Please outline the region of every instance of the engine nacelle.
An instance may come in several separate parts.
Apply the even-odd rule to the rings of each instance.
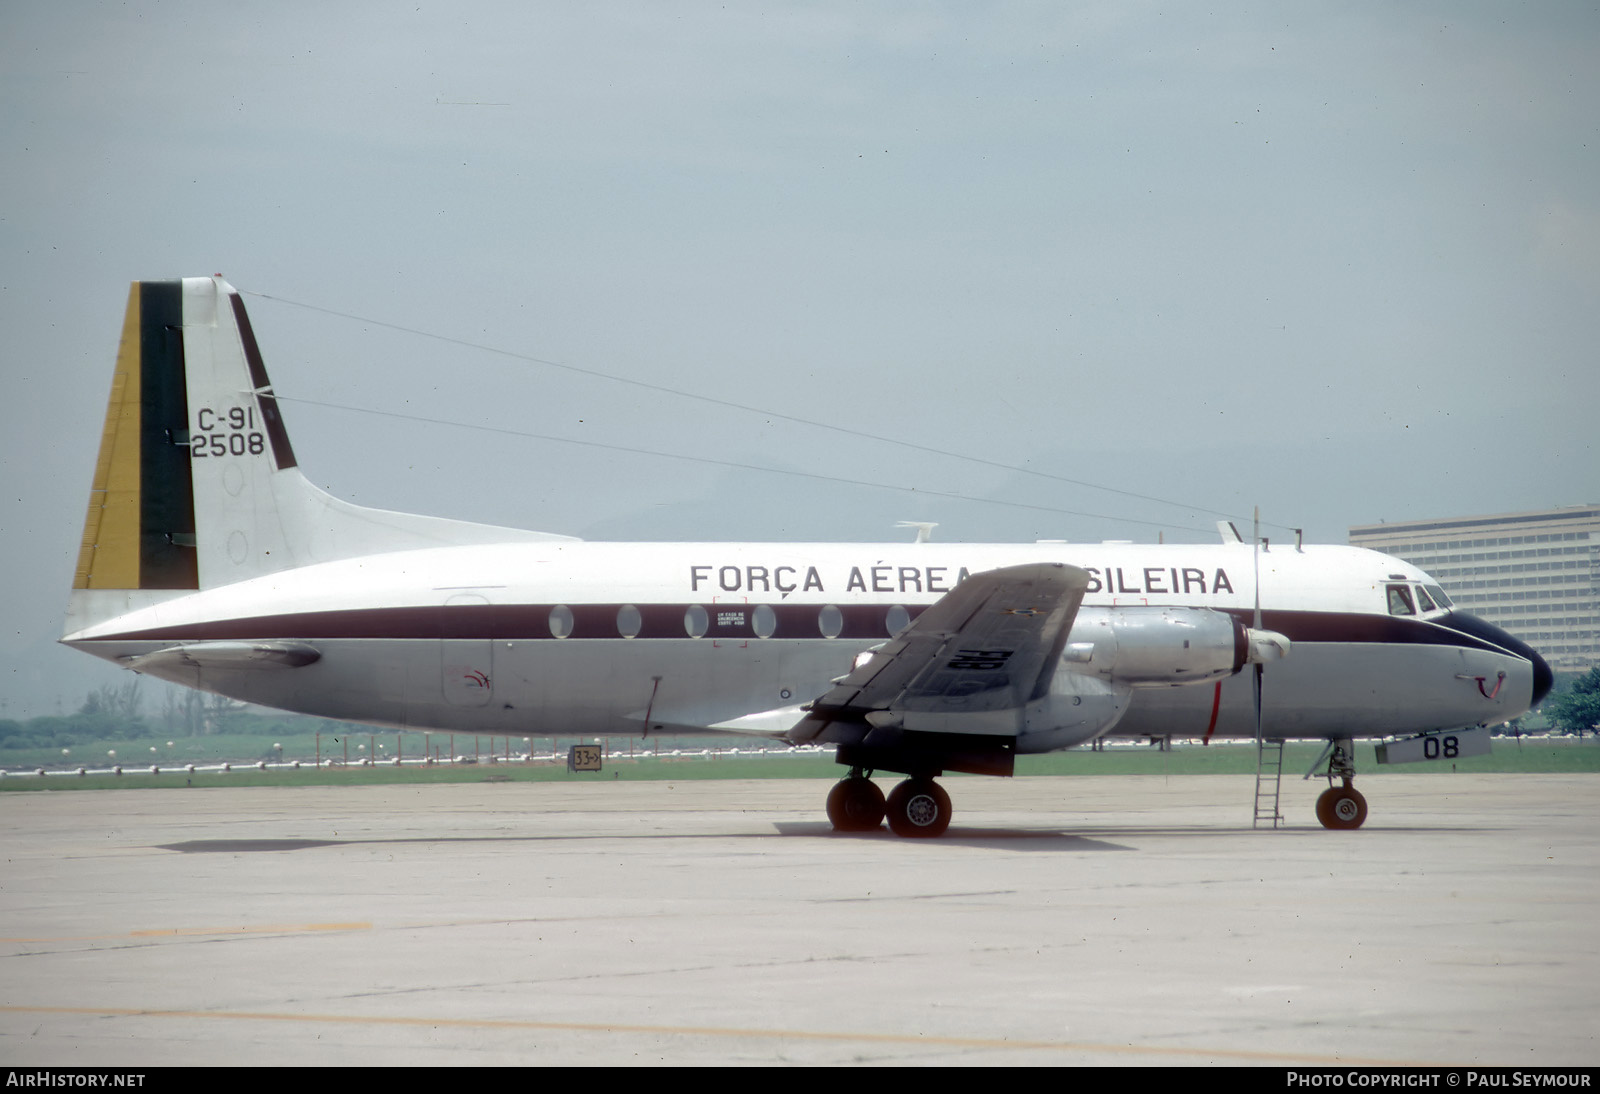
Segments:
[[[1047,695],[1029,704],[1023,726],[1017,737],[1016,750],[1018,754],[1049,752],[1086,743],[1103,735],[1115,725],[1127,711],[1134,690],[1129,686],[1074,672],[1064,671],[1064,667],[1055,672]]]
[[[1253,640],[1270,632],[1254,632],[1228,613],[1206,608],[1137,606],[1081,609],[1070,633],[1059,670],[1132,687],[1182,686],[1232,675],[1252,659]]]

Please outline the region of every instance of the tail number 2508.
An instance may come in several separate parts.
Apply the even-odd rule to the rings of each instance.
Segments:
[[[196,428],[190,442],[191,458],[214,458],[228,456],[261,455],[265,450],[265,436],[255,428],[255,408],[234,406],[222,411],[207,407],[199,408],[196,414]]]

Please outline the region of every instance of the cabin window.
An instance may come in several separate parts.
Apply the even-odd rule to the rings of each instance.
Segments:
[[[1409,586],[1392,584],[1387,586],[1388,611],[1391,615],[1400,616],[1411,616],[1417,614],[1413,605]]]
[[[844,619],[841,609],[834,605],[826,605],[819,610],[818,617],[818,626],[819,632],[824,638],[833,639],[839,637],[844,628]]]
[[[636,606],[629,604],[620,606],[617,613],[617,629],[620,636],[624,638],[633,638],[637,636],[642,628],[642,614]]]
[[[910,625],[910,615],[906,607],[899,605],[894,605],[889,608],[886,614],[886,631],[892,638]]]
[[[549,625],[552,636],[559,639],[564,639],[571,635],[574,625],[574,616],[570,608],[564,605],[557,605],[552,608],[549,615]]]
[[[752,614],[752,626],[755,633],[759,638],[770,638],[775,633],[777,625],[777,619],[775,611],[770,605],[761,604],[756,606]]]
[[[686,610],[684,618],[684,627],[688,636],[694,638],[704,637],[709,628],[709,611],[701,605],[691,605]]]

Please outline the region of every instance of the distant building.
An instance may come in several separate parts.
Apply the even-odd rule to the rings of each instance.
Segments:
[[[1350,528],[1350,544],[1384,552],[1421,567],[1438,580],[1459,607],[1501,627],[1535,647],[1557,671],[1586,670],[1600,664],[1600,504],[1533,512],[1378,524]]]

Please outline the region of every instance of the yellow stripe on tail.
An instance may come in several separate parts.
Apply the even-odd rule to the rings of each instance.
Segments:
[[[100,588],[131,589],[140,588],[141,386],[141,286],[136,282],[131,286],[111,390],[73,584],[76,589]]]

